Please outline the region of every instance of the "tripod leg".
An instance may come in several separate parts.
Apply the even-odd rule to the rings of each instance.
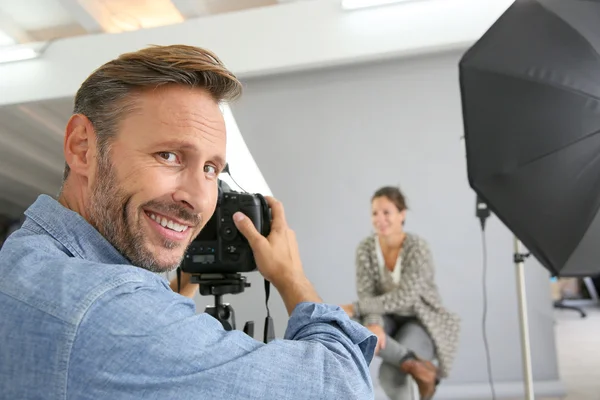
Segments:
[[[245,333],[251,337],[254,337],[254,321],[247,321],[245,325],[243,330],[244,332]]]
[[[585,318],[588,316],[587,315],[583,309],[575,306],[567,305],[561,300],[554,302],[554,307],[558,309],[562,309],[576,311],[581,314],[581,318]]]

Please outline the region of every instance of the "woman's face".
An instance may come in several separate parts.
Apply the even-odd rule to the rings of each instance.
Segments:
[[[403,223],[405,218],[406,210],[399,211],[395,204],[385,196],[377,197],[372,201],[372,223],[376,233],[381,236],[391,235],[401,233],[403,229]]]

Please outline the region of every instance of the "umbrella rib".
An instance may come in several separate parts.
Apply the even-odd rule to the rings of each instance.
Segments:
[[[521,75],[517,73],[511,72],[504,72],[496,71],[491,69],[487,69],[475,66],[469,66],[468,68],[470,69],[493,74],[527,81],[538,84],[544,85],[548,85],[556,89],[564,90],[583,97],[590,98],[600,101],[600,96],[596,96],[592,94],[583,92],[581,90],[570,87],[553,82],[545,81],[538,78],[531,77],[526,75]]]
[[[546,4],[539,3],[546,11],[552,14],[557,18],[564,22],[567,26],[577,33],[583,42],[587,44],[591,50],[591,54],[592,53],[596,59],[596,61],[600,61],[600,58],[597,51],[591,42],[587,38],[586,36],[581,30],[574,26],[566,20],[559,14],[551,8]],[[598,0],[593,0],[596,1]]]
[[[579,142],[590,137],[600,133],[600,129],[596,129],[598,130],[593,131],[590,133],[583,136],[556,149],[546,153],[538,156],[522,164],[519,164],[519,168],[524,167],[532,163],[551,155],[558,152]]]

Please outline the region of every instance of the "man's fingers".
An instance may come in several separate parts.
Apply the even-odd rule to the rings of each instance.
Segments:
[[[234,222],[237,228],[246,238],[253,249],[258,246],[261,241],[265,239],[257,230],[253,223],[246,215],[241,212],[236,212],[233,216]]]
[[[272,220],[271,227],[272,230],[279,231],[285,229],[287,226],[287,222],[286,222],[284,209],[282,203],[274,198],[269,196],[265,196],[266,201],[271,209]]]

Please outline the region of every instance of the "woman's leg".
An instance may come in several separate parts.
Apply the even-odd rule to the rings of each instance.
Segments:
[[[395,336],[396,341],[405,346],[414,353],[418,358],[430,361],[434,360],[436,355],[435,352],[435,347],[433,341],[423,326],[418,322],[413,320],[402,325]]]
[[[400,366],[402,362],[412,355],[411,352],[416,354],[421,357],[417,350],[421,348],[418,338],[420,332],[414,332],[409,324],[416,324],[412,318],[407,318],[388,315],[384,315],[384,329],[387,335],[384,348],[380,350],[379,355],[384,362],[394,365]],[[424,330],[423,331],[428,338],[428,336]],[[414,348],[410,346],[415,345]]]
[[[380,353],[383,360],[379,370],[379,381],[384,391],[391,400],[408,400],[419,399],[419,394],[417,389],[410,378],[401,370],[400,366],[406,355],[410,351],[417,355],[420,359],[433,360],[435,356],[435,349],[432,341],[428,334],[422,326],[414,320],[405,321],[395,319],[395,323],[399,326],[395,332],[391,332],[385,347]],[[391,345],[387,352],[388,345]]]

